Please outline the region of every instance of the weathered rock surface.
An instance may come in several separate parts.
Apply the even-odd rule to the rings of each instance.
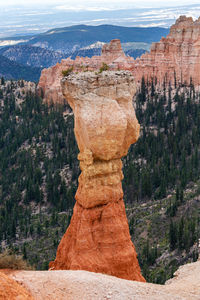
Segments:
[[[175,278],[171,279],[166,285],[162,285],[125,280],[107,275],[82,271],[56,271],[52,272],[44,271],[19,271],[12,273],[11,278],[15,280],[29,290],[34,297],[35,300],[66,300],[64,299],[73,300],[96,300],[102,299],[119,300],[123,299],[146,300],[200,300],[200,261],[182,266],[175,274]]]
[[[200,18],[195,21],[190,17],[181,16],[171,28],[169,34],[165,39],[164,37],[157,43],[153,43],[151,48],[150,53],[146,53],[134,62],[133,72],[138,80],[143,76],[150,78],[155,76],[163,84],[164,77],[168,83],[170,80],[173,85],[176,77],[177,83],[190,84],[190,79],[196,85],[200,85]]]
[[[60,83],[63,76],[62,73],[63,70],[68,70],[69,68],[73,68],[73,72],[100,71],[99,70],[105,62],[111,70],[115,70],[122,69],[129,70],[131,65],[127,62],[134,62],[134,59],[130,57],[126,57],[121,47],[120,40],[116,39],[107,44],[102,47],[102,56],[93,56],[92,58],[84,57],[78,57],[74,60],[68,58],[62,60],[60,64],[59,63],[52,67],[47,69],[43,69],[41,75],[40,80],[38,86],[38,90],[43,92],[44,98],[46,102],[51,103],[64,103],[64,98],[62,94],[61,87]]]
[[[120,40],[116,39],[112,40],[110,40],[112,41],[108,44],[103,45],[102,50],[101,56],[103,60],[105,63],[109,63],[113,61],[114,61],[120,57],[125,57],[125,55],[122,49],[121,45]]]
[[[200,18],[194,22],[192,18],[181,16],[171,28],[169,35],[165,39],[164,37],[157,43],[153,43],[150,52],[143,55],[135,60],[131,57],[127,57],[122,50],[119,39],[113,40],[108,44],[103,46],[101,56],[95,56],[91,58],[76,57],[75,61],[70,59],[70,58],[62,60],[62,62],[51,68],[43,70],[41,76],[38,88],[43,89],[44,97],[47,102],[62,103],[64,100],[61,90],[60,81],[62,77],[62,71],[72,67],[74,72],[77,72],[90,70],[92,71],[99,70],[103,62],[108,65],[110,70],[130,70],[134,76],[136,82],[140,83],[142,76],[144,76],[149,79],[156,76],[158,81],[162,85],[165,78],[167,85],[170,81],[173,86],[176,80],[176,84],[190,84],[191,80],[196,85],[200,85]]]
[[[60,242],[57,252],[56,260],[50,263],[50,267],[57,270],[71,269],[72,270],[87,270],[87,271],[103,273],[131,280],[144,281],[138,263],[135,249],[130,239],[128,224],[127,222],[123,200],[120,201],[88,209],[82,207],[76,202],[70,226]]]
[[[3,300],[34,300],[34,299],[28,291],[18,283],[14,280],[10,278],[5,274],[0,271],[0,299]]]
[[[66,79],[62,79],[62,85],[63,93],[74,112],[75,118],[75,126],[74,130],[80,153],[77,158],[80,160],[80,167],[82,172],[79,178],[79,187],[76,195],[76,199],[80,205],[86,208],[92,207],[121,199],[123,195],[121,184],[123,176],[121,169],[122,165],[120,158],[126,155],[131,144],[136,142],[139,136],[139,127],[132,104],[132,98],[136,90],[134,80],[132,76],[129,72],[120,71],[116,72],[107,71],[99,74],[92,72],[80,73],[76,75],[71,75]]]
[[[60,269],[85,270],[104,273],[127,279],[143,281],[135,249],[130,238],[129,229],[125,211],[121,181],[123,177],[121,159],[127,152],[131,144],[137,141],[139,134],[139,125],[132,104],[132,98],[136,90],[134,80],[130,72],[124,71],[106,71],[101,73],[88,72],[70,75],[62,80],[62,91],[74,111],[75,121],[75,134],[80,152],[78,156],[82,173],[79,178],[79,186],[75,197],[77,202],[75,206],[70,226],[61,241],[57,251],[56,261],[50,263],[50,269]]]

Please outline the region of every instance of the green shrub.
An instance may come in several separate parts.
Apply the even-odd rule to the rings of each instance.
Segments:
[[[69,68],[67,70],[63,70],[62,73],[63,77],[69,76],[69,74],[73,71],[73,67]]]
[[[99,73],[103,73],[101,72],[105,71],[109,70],[109,66],[105,63],[103,61],[101,68],[99,69]]]

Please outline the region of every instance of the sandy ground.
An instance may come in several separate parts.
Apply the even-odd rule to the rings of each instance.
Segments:
[[[7,276],[15,280],[31,292],[31,293],[36,300],[63,300],[65,299],[70,300],[74,299],[93,300],[109,299],[116,300],[124,300],[128,299],[141,300],[173,300],[177,299],[191,300],[196,299],[200,300],[200,261],[182,266],[175,274],[175,277],[166,283],[166,285],[159,285],[125,280],[103,274],[93,273],[85,271],[15,271]]]

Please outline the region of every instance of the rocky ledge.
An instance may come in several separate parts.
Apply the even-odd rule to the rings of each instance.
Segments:
[[[15,271],[9,274],[9,280],[29,290],[34,300],[41,300],[45,299],[50,300],[66,300],[64,299],[73,300],[95,300],[100,299],[119,300],[123,299],[146,300],[199,300],[200,298],[200,261],[182,266],[175,274],[175,277],[169,281],[164,285],[153,284],[126,280],[102,274],[93,273],[85,271],[56,271],[52,272],[44,271]],[[3,290],[4,284],[2,287],[1,274],[0,277],[0,297],[2,290],[6,298],[1,298],[2,300],[13,299],[32,299],[31,297],[27,298],[20,296],[25,294],[20,294],[18,289],[16,290],[13,298],[9,298],[8,295],[10,295],[8,290]]]

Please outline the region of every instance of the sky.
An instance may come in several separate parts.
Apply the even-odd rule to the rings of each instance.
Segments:
[[[8,7],[6,8],[13,7],[19,6],[17,7],[29,7],[44,6],[49,7],[53,6],[58,7],[62,7],[67,10],[76,10],[76,8],[85,10],[89,9],[107,9],[112,8],[114,9],[119,8],[150,7],[154,8],[155,7],[178,6],[190,4],[199,4],[199,0],[190,0],[192,1],[184,0],[149,0],[151,1],[145,0],[101,0],[97,1],[93,0],[64,0],[0,0],[0,7]]]
[[[0,0],[0,38],[17,36],[22,35],[31,35],[40,33],[56,27],[56,28],[80,24],[93,25],[110,24],[122,26],[143,26],[141,27],[156,26],[167,27],[171,26],[180,15],[184,15],[191,16],[195,19],[200,16],[200,1],[193,0],[189,1],[183,0],[105,0],[98,1],[92,0],[19,0]]]

